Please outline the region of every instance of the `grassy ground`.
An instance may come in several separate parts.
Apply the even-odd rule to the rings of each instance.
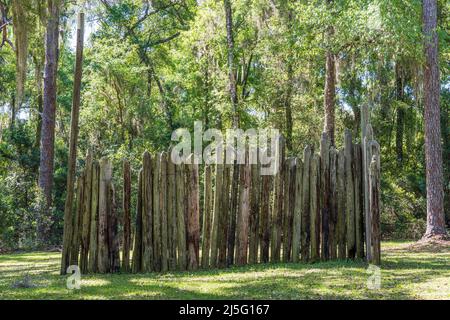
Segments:
[[[371,290],[367,288],[368,275],[366,263],[360,262],[335,261],[310,264],[292,264],[260,265],[212,271],[184,272],[165,274],[146,274],[82,275],[81,290],[67,290],[66,285],[67,276],[58,276],[60,254],[40,252],[0,255],[0,299],[450,299],[450,249],[449,245],[428,248],[411,246],[411,242],[384,242],[382,246],[383,260],[381,271],[381,290]],[[15,288],[14,284],[24,279],[27,274],[31,280],[33,288]]]

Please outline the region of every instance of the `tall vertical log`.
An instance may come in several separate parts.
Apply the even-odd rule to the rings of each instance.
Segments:
[[[346,215],[346,223],[347,257],[350,258],[354,258],[356,251],[356,244],[355,221],[355,213],[354,206],[355,202],[354,197],[353,161],[352,139],[351,132],[348,128],[345,131],[345,181],[346,203],[345,207]]]
[[[101,273],[107,273],[110,269],[109,253],[108,238],[108,204],[109,184],[111,183],[112,175],[112,170],[111,161],[107,158],[103,157],[100,161],[100,173],[99,196],[99,219],[98,242],[98,271]]]
[[[229,266],[234,263],[235,243],[236,235],[236,224],[238,207],[239,189],[239,185],[240,167],[236,160],[233,165],[233,173],[231,185],[231,190],[229,216],[229,222],[227,240],[227,265]]]
[[[345,186],[345,157],[344,150],[338,150],[337,163],[338,161],[337,168],[337,217],[336,232],[336,236],[338,247],[338,259],[346,259],[346,245],[345,241],[346,235],[346,228],[345,207],[346,203]]]
[[[141,265],[143,271],[148,272],[154,270],[153,235],[153,202],[154,196],[153,192],[154,175],[151,156],[146,150],[143,155],[142,187],[142,225],[142,260]]]
[[[259,227],[260,205],[260,179],[260,169],[258,164],[251,164],[251,202],[250,211],[249,226],[250,230],[249,243],[249,263],[253,264],[257,263],[258,259],[258,247],[259,241],[258,233]]]
[[[223,172],[222,197],[222,208],[220,212],[219,223],[218,248],[218,266],[222,268],[227,266],[227,240],[229,224],[230,212],[229,208],[230,200],[230,194],[231,164],[225,164]]]
[[[380,227],[380,184],[379,165],[378,154],[374,154],[372,160],[370,164],[369,186],[370,198],[370,209],[372,220],[372,252],[373,254],[371,262],[376,265],[380,265],[381,261],[380,250],[380,242],[381,238]]]
[[[108,271],[112,272],[116,272],[120,271],[120,247],[119,249],[120,242],[118,234],[118,226],[117,207],[115,195],[115,190],[114,186],[111,181],[108,186],[108,239],[109,255],[110,267]]]
[[[311,250],[311,261],[316,261],[320,259],[320,225],[321,227],[320,218],[320,209],[319,205],[320,201],[320,159],[318,154],[314,154],[311,159],[310,176],[310,228]]]
[[[122,262],[122,269],[125,273],[130,271],[130,258],[131,232],[131,171],[130,164],[128,160],[124,160],[123,163],[123,239]]]
[[[76,204],[75,213],[73,217],[73,226],[72,231],[73,229],[72,240],[72,247],[70,250],[71,255],[70,258],[70,265],[78,265],[80,245],[82,217],[83,213],[83,198],[84,178],[84,174],[78,178],[77,183],[77,187]]]
[[[211,215],[212,193],[212,181],[211,166],[207,165],[206,164],[204,174],[204,203],[203,207],[204,209],[203,213],[202,236],[202,245],[201,266],[205,269],[209,267],[209,257],[211,241],[212,213]]]
[[[161,260],[162,258],[161,268],[163,272],[168,271],[168,236],[167,213],[167,153],[163,152],[161,156],[161,163],[160,186],[160,194],[159,192],[160,200],[160,204],[161,226],[161,247],[162,253]]]
[[[302,160],[298,158],[296,164],[295,187],[295,195],[294,210],[292,244],[292,261],[296,263],[299,262],[300,253],[301,237],[301,224],[303,208],[303,164]]]
[[[143,169],[140,169],[138,177],[138,193],[137,197],[136,218],[134,237],[133,253],[132,266],[132,272],[135,273],[142,271],[143,261],[142,262],[143,250],[143,237],[142,233],[143,225],[142,219],[143,213]]]
[[[92,167],[92,176],[91,199],[91,207],[90,236],[89,257],[88,268],[88,272],[92,273],[97,272],[98,256],[98,225],[99,219],[98,215],[99,201],[99,162],[95,161]]]
[[[186,171],[187,193],[187,236],[188,258],[188,270],[196,270],[199,265],[199,243],[200,239],[199,214],[199,184],[198,165],[193,163],[193,156],[191,155],[186,166],[187,172]]]
[[[220,223],[219,225],[220,218],[222,214],[222,207],[223,173],[224,168],[222,163],[216,163],[215,180],[214,205],[213,219],[212,221],[211,244],[211,267],[216,268],[218,261],[218,249],[219,245],[218,241],[219,233],[219,229]]]
[[[185,164],[182,163],[176,167],[176,194],[177,232],[177,266],[179,270],[185,270],[187,266],[186,234],[185,209],[186,196],[185,195]]]
[[[301,221],[301,259],[305,262],[309,260],[310,254],[310,191],[310,172],[312,153],[313,153],[311,148],[309,145],[305,147],[303,155],[304,159],[303,160],[303,188],[302,193],[303,207]]]
[[[364,234],[363,230],[364,226],[363,220],[362,193],[362,159],[361,144],[354,144],[353,148],[354,166],[354,198],[355,202],[354,206],[355,214],[355,223],[356,231],[355,229],[356,245],[356,257],[360,259],[364,258]]]
[[[261,212],[261,219],[259,232],[260,236],[261,258],[261,262],[265,263],[269,262],[270,235],[270,198],[271,180],[271,176],[265,175],[261,177]]]
[[[364,200],[365,227],[366,243],[366,259],[371,262],[372,256],[372,246],[371,242],[372,238],[371,231],[371,220],[369,204],[369,169],[371,158],[370,149],[368,146],[369,142],[373,139],[373,133],[371,125],[365,120],[363,123],[363,144],[362,148],[363,156],[363,178]],[[367,118],[367,106],[363,106],[362,111],[362,118]]]
[[[295,188],[296,158],[289,158],[285,160],[284,193],[284,210],[283,233],[283,261],[287,262],[291,261],[292,240],[293,220],[294,210],[295,192]]]
[[[250,208],[250,198],[251,176],[251,170],[248,157],[248,150],[246,150],[246,160],[244,165],[242,165],[240,177],[240,186],[239,209],[237,221],[236,242],[236,251],[235,256],[237,265],[243,265],[247,263],[248,249],[249,224]]]
[[[154,263],[153,265],[155,271],[161,271],[162,265],[162,251],[161,222],[160,199],[160,185],[161,163],[161,158],[162,154],[160,153],[154,158],[153,173],[153,220],[153,259]]]
[[[329,247],[329,255],[330,259],[336,259],[337,255],[337,234],[336,230],[337,220],[337,203],[338,205],[337,197],[338,193],[337,192],[337,150],[333,147],[331,147],[330,152],[330,164],[329,162],[330,170],[330,197],[329,195],[330,203],[329,226],[329,235],[328,239]]]
[[[330,177],[330,145],[331,143],[328,135],[325,131],[322,135],[320,145],[320,191],[318,194],[320,198],[321,226],[321,252],[323,260],[329,260],[329,230],[331,206]]]
[[[175,165],[169,157],[168,161],[167,174],[167,214],[168,234],[169,266],[169,270],[176,270],[176,246],[177,242],[176,213],[176,202]]]
[[[283,205],[283,186],[284,172],[283,168],[284,158],[284,140],[282,136],[279,136],[277,145],[276,156],[276,167],[279,169],[274,178],[274,191],[272,211],[272,226],[271,249],[271,262],[280,262],[281,243],[282,229]]]
[[[92,152],[89,148],[86,159],[85,172],[85,177],[83,191],[84,189],[83,204],[83,212],[81,228],[81,245],[80,264],[80,268],[82,273],[87,273],[88,269],[88,264],[89,242],[90,239],[89,234],[90,229],[91,209],[91,198],[92,176]]]

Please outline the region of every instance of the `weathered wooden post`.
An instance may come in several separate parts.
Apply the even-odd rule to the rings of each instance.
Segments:
[[[249,243],[249,263],[254,264],[258,262],[258,252],[259,236],[258,238],[260,207],[260,185],[260,166],[256,163],[251,163],[251,199],[249,225],[250,230]]]
[[[218,248],[218,266],[222,268],[227,266],[227,236],[229,224],[229,212],[230,194],[231,164],[225,164],[223,170],[223,181],[221,195],[222,199],[220,215],[219,220]]]
[[[344,152],[345,156],[345,184],[346,202],[345,206],[346,216],[346,224],[347,258],[354,258],[356,252],[355,213],[354,206],[355,204],[353,168],[354,164],[353,158],[352,141],[351,131],[347,128],[345,131],[345,148]]]
[[[161,271],[162,265],[162,249],[161,222],[160,199],[160,186],[161,164],[161,158],[162,154],[160,153],[156,155],[154,160],[153,171],[153,235],[153,259],[154,263],[153,265],[155,271]]]
[[[176,260],[177,232],[176,209],[176,183],[175,165],[169,156],[168,162],[167,173],[167,212],[168,234],[169,265],[169,270],[176,270]],[[168,154],[171,155],[171,152]]]
[[[120,249],[119,247],[120,243],[118,233],[118,227],[117,206],[115,196],[115,190],[114,186],[111,181],[108,186],[108,219],[107,217],[108,225],[108,237],[109,257],[110,265],[109,272],[116,272],[120,271]]]
[[[92,167],[92,176],[91,199],[91,210],[90,233],[89,259],[88,266],[88,272],[92,273],[97,272],[98,259],[98,227],[99,219],[98,215],[99,201],[99,162],[95,161]]]
[[[345,206],[346,202],[345,177],[345,157],[344,150],[338,150],[337,161],[337,215],[336,232],[336,236],[338,247],[338,259],[346,259],[346,244],[345,240],[346,236],[346,229]]]
[[[230,206],[229,213],[229,221],[227,237],[227,265],[229,266],[234,263],[235,243],[236,239],[236,225],[238,208],[239,188],[239,180],[241,167],[235,159],[233,166],[233,172],[231,184]]]
[[[90,239],[89,234],[90,229],[91,209],[91,198],[92,176],[92,168],[93,158],[91,149],[88,149],[86,160],[85,171],[85,175],[83,191],[83,214],[81,218],[82,221],[81,226],[81,244],[80,265],[81,273],[87,273],[88,269],[88,264],[89,242]]]
[[[199,265],[199,243],[200,239],[199,214],[199,187],[198,164],[193,164],[193,154],[188,158],[186,166],[187,172],[186,171],[187,185],[187,236],[188,258],[188,270],[196,270]]]
[[[248,244],[249,228],[250,202],[251,173],[251,171],[248,156],[248,151],[246,147],[246,158],[245,163],[242,167],[240,178],[240,187],[239,206],[239,210],[237,220],[236,245],[236,251],[235,256],[237,265],[243,265],[247,263]]]
[[[327,133],[325,131],[322,135],[320,145],[320,167],[319,171],[320,177],[320,184],[318,196],[319,196],[320,200],[321,226],[321,256],[323,260],[328,260],[330,255],[329,250],[330,221],[331,205],[330,173],[330,147],[331,143]]]
[[[321,224],[320,217],[320,206],[319,208],[320,200],[320,159],[319,155],[315,153],[312,156],[310,167],[310,229],[311,249],[311,253],[310,260],[313,262],[320,260],[320,228]]]
[[[329,226],[329,235],[328,239],[329,245],[329,255],[330,259],[336,259],[337,255],[337,233],[336,229],[337,219],[337,202],[338,204],[337,195],[337,156],[338,158],[337,150],[333,147],[331,147],[330,152],[330,197],[329,195],[330,203]]]
[[[274,178],[274,191],[272,211],[272,226],[271,249],[271,262],[279,262],[280,260],[282,228],[283,208],[283,186],[284,172],[283,168],[284,160],[284,140],[281,134],[278,138],[276,153],[276,167],[278,170]]]
[[[372,259],[370,262],[376,265],[381,265],[381,257],[380,242],[381,238],[380,225],[380,178],[379,157],[378,153],[375,153],[372,158],[370,165],[369,187],[370,199],[370,212],[372,220],[372,255]]]
[[[309,145],[305,147],[303,155],[303,182],[302,180],[303,188],[302,193],[303,207],[301,221],[301,259],[305,262],[309,260],[310,254],[310,191],[310,174],[311,166],[312,150]]]
[[[179,270],[185,270],[187,267],[186,230],[185,211],[186,207],[185,204],[186,200],[185,191],[185,164],[181,163],[175,167],[176,179],[176,204],[177,212],[176,216],[177,222],[177,248],[178,252],[177,257],[177,266]]]
[[[223,173],[224,165],[221,163],[216,163],[215,174],[215,181],[214,204],[214,208],[212,224],[211,243],[211,259],[210,263],[212,268],[217,267],[218,259],[218,249],[219,245],[218,240],[219,236],[220,218],[222,214],[222,201],[223,179]]]
[[[159,195],[160,199],[160,205],[161,227],[161,253],[162,251],[161,260],[161,270],[164,272],[168,271],[168,236],[167,213],[167,153],[163,152],[161,155],[160,191]]]
[[[153,236],[153,204],[154,194],[152,188],[154,181],[154,175],[152,163],[152,158],[148,151],[145,151],[143,155],[142,186],[142,250],[142,271],[147,272],[154,270]]]
[[[363,207],[362,176],[362,152],[360,144],[353,144],[354,158],[354,190],[355,202],[354,206],[355,212],[355,221],[356,229],[355,233],[356,239],[356,257],[360,259],[364,258],[364,230]]]
[[[123,160],[123,239],[122,262],[122,269],[125,273],[130,271],[130,259],[131,233],[131,171],[130,164],[128,160]]]
[[[295,186],[295,200],[294,209],[293,228],[292,251],[292,259],[295,263],[299,262],[300,253],[301,237],[301,225],[303,206],[303,164],[302,160],[298,157],[296,165]]]
[[[136,221],[135,225],[133,253],[132,264],[132,272],[137,273],[143,270],[143,263],[142,259],[143,253],[143,236],[142,232],[143,228],[143,224],[142,220],[143,212],[143,169],[140,169],[138,177],[138,191],[136,213]]]
[[[206,164],[204,172],[204,202],[203,209],[204,207],[203,215],[202,238],[202,245],[201,266],[205,269],[209,267],[209,257],[211,241],[212,213],[211,215],[212,193],[212,179],[211,166]]]
[[[100,173],[99,196],[99,210],[98,245],[98,271],[101,273],[105,273],[110,270],[110,266],[108,238],[108,214],[109,186],[111,182],[112,176],[112,170],[111,161],[105,157],[100,160]]]
[[[77,183],[76,206],[75,213],[73,216],[73,222],[72,247],[70,251],[70,265],[78,265],[79,258],[80,244],[81,232],[81,228],[83,212],[83,199],[84,177],[84,173],[78,178]]]
[[[265,175],[261,177],[262,182],[261,191],[261,217],[259,233],[260,235],[261,259],[261,263],[265,263],[269,262],[270,235],[270,200],[271,180],[271,176]]]
[[[296,158],[289,158],[285,160],[284,193],[284,207],[283,236],[283,261],[287,262],[291,261],[292,239],[293,224],[294,208],[295,194],[296,168]]]

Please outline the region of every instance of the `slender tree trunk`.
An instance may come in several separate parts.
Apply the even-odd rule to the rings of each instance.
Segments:
[[[80,12],[78,18],[77,39],[76,56],[72,105],[71,118],[71,125],[69,149],[68,168],[66,199],[64,213],[64,225],[63,248],[63,255],[61,265],[61,274],[65,274],[68,264],[67,256],[70,243],[70,230],[71,228],[70,223],[72,214],[73,200],[73,194],[76,166],[77,145],[79,128],[78,126],[79,120],[80,97],[82,70],[83,47],[84,29],[84,13]]]
[[[233,127],[236,128],[239,126],[238,101],[237,88],[236,79],[236,75],[234,51],[235,50],[234,43],[233,30],[232,9],[230,0],[224,0],[224,5],[226,20],[227,42],[227,52],[229,80],[229,88],[230,96],[232,104],[233,123]]]
[[[54,162],[54,144],[55,124],[56,102],[57,84],[56,86],[58,55],[59,21],[60,0],[48,0],[48,14],[46,30],[46,47],[45,58],[44,89],[43,105],[41,141],[39,176],[39,186],[46,200],[46,208],[45,213],[41,213],[38,222],[38,239],[43,242],[48,241],[48,228],[50,212],[49,211],[52,201],[53,172]]]
[[[444,217],[443,194],[443,173],[440,122],[440,113],[439,100],[440,90],[438,56],[438,41],[436,29],[437,25],[437,0],[423,0],[423,30],[425,38],[425,58],[424,77],[425,137],[425,149],[427,192],[427,226],[424,238],[436,236],[446,236]]]
[[[405,118],[403,105],[401,104],[397,107],[396,128],[396,146],[397,160],[400,165],[403,161],[403,140],[405,124],[404,123],[404,118]],[[395,69],[396,77],[396,96],[398,102],[404,102],[404,92],[403,94],[404,86],[404,78],[401,67],[398,62]]]
[[[324,110],[325,114],[324,129],[323,131],[327,133],[330,139],[331,145],[335,145],[335,95],[336,85],[335,62],[335,56],[329,47],[326,52],[326,66],[325,71],[326,73],[324,95]],[[327,34],[328,41],[329,43],[334,33],[334,29],[332,25],[328,29]],[[331,7],[333,0],[327,0],[328,6]],[[330,42],[327,46],[331,46]]]

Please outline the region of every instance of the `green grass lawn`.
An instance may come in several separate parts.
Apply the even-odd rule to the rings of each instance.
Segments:
[[[81,290],[70,290],[66,288],[66,276],[59,276],[60,253],[37,252],[0,255],[0,299],[450,299],[450,249],[448,245],[438,248],[419,248],[411,247],[411,242],[384,242],[382,245],[381,290],[370,290],[367,286],[367,266],[364,262],[342,261],[334,261],[309,264],[266,264],[211,271],[181,272],[162,274],[130,274],[82,275]],[[15,288],[13,284],[24,278],[28,274],[34,287],[30,288]]]

